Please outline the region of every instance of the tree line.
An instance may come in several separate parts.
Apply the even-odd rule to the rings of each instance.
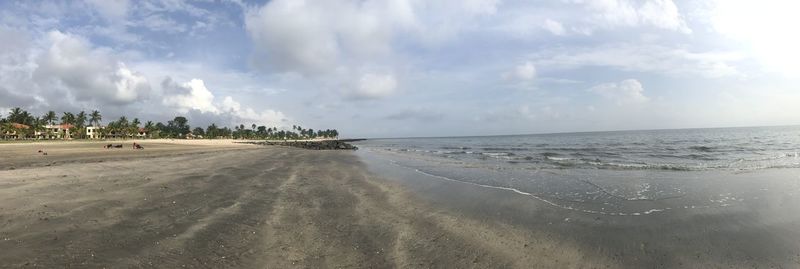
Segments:
[[[116,120],[109,121],[105,127],[96,129],[102,138],[198,138],[215,139],[220,138],[249,139],[289,140],[323,138],[337,138],[339,134],[337,130],[333,129],[320,130],[306,129],[297,125],[293,125],[291,130],[285,130],[275,127],[260,126],[255,124],[248,126],[241,124],[232,128],[218,126],[213,123],[205,128],[199,127],[191,128],[186,117],[178,116],[166,123],[149,121],[143,122],[137,118],[129,120],[126,116],[122,116]],[[46,128],[46,125],[65,124],[71,125],[69,137],[81,139],[87,138],[87,127],[100,127],[103,119],[102,115],[97,109],[88,113],[81,111],[77,113],[63,112],[60,117],[53,111],[49,111],[40,116],[36,116],[18,107],[10,110],[6,118],[0,117],[0,134],[5,139],[13,138],[17,139],[22,138],[51,139],[57,137],[52,128]]]

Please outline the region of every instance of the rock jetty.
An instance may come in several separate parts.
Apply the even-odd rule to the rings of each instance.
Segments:
[[[315,150],[357,150],[358,148],[351,144],[344,142],[340,140],[323,140],[319,141],[272,141],[256,142],[252,142],[253,144],[264,145],[289,146],[301,148]]]

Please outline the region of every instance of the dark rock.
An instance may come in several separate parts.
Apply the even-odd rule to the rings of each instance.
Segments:
[[[357,150],[357,147],[345,142],[338,140],[324,140],[320,141],[280,141],[250,142],[251,144],[265,145],[288,146],[301,148],[315,150]]]

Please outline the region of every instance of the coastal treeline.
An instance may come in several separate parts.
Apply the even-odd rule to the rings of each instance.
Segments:
[[[76,113],[68,112],[57,113],[50,110],[39,117],[20,108],[12,108],[6,117],[0,116],[0,137],[4,139],[90,139],[165,138],[188,139],[219,139],[223,138],[234,139],[290,140],[324,138],[337,138],[339,134],[336,129],[317,130],[304,128],[300,126],[293,125],[291,130],[254,124],[247,126],[243,124],[234,127],[220,126],[213,123],[205,128],[190,126],[187,117],[177,116],[165,123],[149,121],[144,122],[137,118],[130,119],[124,115],[103,125],[103,116],[97,109],[90,112],[81,111]]]

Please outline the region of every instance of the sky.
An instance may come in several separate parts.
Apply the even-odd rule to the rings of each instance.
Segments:
[[[73,1],[0,1],[0,114],[16,106],[40,115],[47,111],[100,110],[106,122],[122,116],[163,122],[183,114],[192,126],[253,124],[286,128],[295,125],[317,129],[336,128],[345,137],[454,136],[646,129],[781,125],[800,124],[800,35],[796,35],[798,1],[559,0],[543,1],[479,0],[283,0],[261,1],[225,0],[79,0]]]

